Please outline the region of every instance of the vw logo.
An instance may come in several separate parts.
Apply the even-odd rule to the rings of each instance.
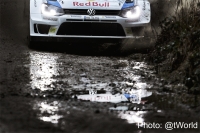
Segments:
[[[96,12],[94,9],[88,9],[87,12],[89,16],[94,16]]]

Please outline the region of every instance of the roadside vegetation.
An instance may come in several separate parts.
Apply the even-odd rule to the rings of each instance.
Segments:
[[[200,94],[200,0],[185,0],[184,3],[178,3],[180,4],[175,10],[175,15],[173,16],[167,17],[163,20],[160,23],[161,32],[158,36],[154,50],[150,54],[149,58],[151,62],[155,63],[157,73],[163,77],[172,84],[182,83],[186,87],[182,87],[183,91],[186,91],[187,93],[194,94],[197,100],[196,96]]]

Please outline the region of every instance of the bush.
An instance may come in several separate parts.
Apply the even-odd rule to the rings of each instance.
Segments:
[[[154,49],[150,55],[150,58],[153,63],[159,64],[159,66],[164,67],[168,66],[167,69],[162,69],[166,72],[171,73],[180,69],[181,66],[181,71],[183,71],[184,75],[182,78],[180,78],[187,87],[192,90],[191,88],[198,88],[198,91],[200,91],[200,35],[200,0],[189,0],[184,3],[185,4],[182,3],[176,11],[175,16],[168,17],[164,19],[164,20],[160,22],[161,32],[157,39],[156,44]]]

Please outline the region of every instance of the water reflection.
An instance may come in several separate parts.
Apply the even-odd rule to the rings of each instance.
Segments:
[[[30,55],[30,59],[31,63],[30,72],[31,85],[32,89],[38,89],[42,91],[48,90],[52,90],[53,86],[53,84],[51,84],[57,80],[52,77],[55,76],[59,75],[57,67],[57,62],[58,56],[54,55],[53,57],[51,53],[47,54],[46,52],[45,55],[41,54],[42,53],[31,52]]]
[[[133,105],[144,105],[145,103],[143,99],[152,95],[152,92],[147,89],[151,87],[149,83],[145,82],[144,81],[140,71],[145,72],[148,66],[142,62],[134,62],[134,61],[129,64],[129,61],[125,60],[126,61],[121,60],[119,61],[127,63],[122,68],[105,65],[107,63],[99,63],[99,57],[95,57],[91,59],[90,64],[86,63],[80,59],[84,57],[68,57],[68,62],[63,60],[59,55],[59,54],[31,52],[30,55],[30,70],[31,88],[34,90],[40,90],[36,93],[51,95],[59,93],[63,90],[63,96],[74,91],[76,92],[74,98],[80,99],[80,100],[75,102],[81,102],[83,100],[94,102],[119,103],[127,103],[127,105],[114,107],[111,107],[111,104],[108,104],[107,110],[117,111],[117,116],[122,119],[126,119],[128,123],[140,123],[144,121],[143,117],[146,111],[139,107]],[[59,103],[59,99],[54,98],[57,100],[51,101],[48,99],[43,100],[34,104],[34,110],[39,111],[38,118],[43,121],[48,122],[55,124],[59,123],[59,120],[64,117],[58,112],[65,110],[67,105]],[[78,110],[81,108],[87,110],[87,105],[82,106],[78,104],[72,108]],[[108,58],[108,62],[117,63],[109,59]],[[152,73],[149,70],[149,73],[145,73],[149,75]],[[135,64],[132,68],[130,64]],[[88,68],[89,65],[92,68]],[[101,91],[101,93],[97,92]]]
[[[120,76],[121,76],[128,81],[124,81],[114,82],[115,85],[122,88],[119,90],[118,88],[118,93],[114,94],[110,93],[110,86],[108,86],[105,83],[103,87],[107,87],[107,91],[103,94],[98,94],[98,88],[94,89],[87,89],[88,93],[89,94],[77,95],[77,98],[81,100],[85,100],[93,102],[105,102],[118,103],[125,102],[130,103],[126,106],[124,106],[110,107],[109,110],[116,111],[118,115],[118,117],[122,119],[126,119],[128,123],[141,123],[145,121],[144,116],[147,112],[144,106],[141,108],[137,106],[131,105],[133,104],[144,105],[146,101],[143,101],[143,99],[152,95],[152,92],[147,90],[147,89],[151,88],[151,85],[146,82],[144,82],[140,72],[141,71],[145,72],[148,67],[144,62],[133,62],[131,63],[135,66],[131,68],[128,64],[127,67],[123,68],[120,69]],[[147,75],[152,76],[150,75],[154,72],[148,71]],[[101,89],[102,85],[102,84],[99,85]],[[128,62],[126,60],[122,62]],[[118,85],[121,84],[121,86]],[[113,89],[112,86],[111,89]],[[132,107],[129,106],[134,106]]]
[[[46,53],[44,54],[36,52],[30,52],[30,76],[31,81],[30,83],[33,90],[37,89],[41,92],[37,92],[42,94],[42,91],[51,90],[55,87],[53,84],[57,79],[53,77],[59,75],[58,68],[57,70],[58,66],[57,59],[60,58],[56,55],[51,54],[53,53]],[[46,122],[50,122],[54,124],[57,124],[60,118],[64,117],[63,116],[58,114],[60,104],[56,101],[48,102],[46,101],[40,102],[39,101],[35,103],[33,109],[39,111],[38,116],[39,119]]]
[[[57,124],[59,119],[63,117],[62,115],[58,115],[59,107],[60,106],[61,106],[58,102],[58,101],[49,102],[45,101],[43,102],[37,102],[34,106],[34,110],[38,110],[38,108],[40,112],[38,114],[39,119],[46,122],[50,122],[54,124]]]
[[[137,123],[135,124],[140,123],[144,122],[144,118],[142,117],[146,114],[144,113],[147,113],[147,111],[128,111],[124,112],[121,112],[117,115],[121,118],[124,119],[126,119],[128,123]]]
[[[109,102],[113,103],[130,102],[132,105],[133,103],[140,104],[144,104],[144,101],[142,101],[142,98],[148,97],[152,95],[152,92],[145,90],[140,89],[138,90],[134,90],[132,89],[128,92],[130,93],[119,94],[119,93],[114,95],[112,94],[94,94],[97,93],[92,90],[89,94],[82,95],[78,95],[78,97],[76,98],[83,100],[88,100],[94,102]],[[147,111],[140,111],[144,109],[136,106],[130,108],[130,104],[126,106],[123,106],[111,107],[108,109],[119,112],[118,113],[118,117],[122,119],[126,119],[128,123],[140,123],[144,122],[144,118],[143,117],[146,112],[147,114]]]
[[[121,93],[113,94],[112,94],[108,92],[105,94],[97,94],[97,91],[93,90],[89,90],[89,94],[79,95],[77,95],[77,98],[83,100],[88,100],[94,102],[109,102],[114,103],[127,102],[136,103],[140,104],[141,103],[141,99],[145,97],[148,97],[152,95],[152,92],[145,90],[141,89],[137,90],[132,89],[127,92],[125,92],[120,94]]]

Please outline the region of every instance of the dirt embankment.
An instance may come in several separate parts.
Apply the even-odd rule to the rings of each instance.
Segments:
[[[179,6],[176,11],[174,15],[166,17],[164,20],[160,21],[161,32],[158,37],[156,43],[155,48],[150,55],[150,59],[155,65],[157,69],[157,73],[163,76],[169,81],[174,84],[181,83],[182,85],[178,87],[183,92],[194,94],[197,105],[199,104],[198,98],[197,98],[200,93],[200,53],[199,55],[200,47],[200,19],[199,20],[200,14],[200,1],[196,0],[192,1],[188,0],[183,2],[182,4],[180,0]],[[178,88],[174,88],[175,91]]]

